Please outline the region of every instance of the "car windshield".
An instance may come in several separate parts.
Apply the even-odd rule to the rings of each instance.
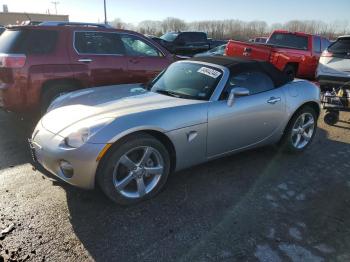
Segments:
[[[349,53],[350,51],[350,38],[342,38],[333,43],[328,49],[328,51],[335,53]]]
[[[178,34],[176,33],[167,33],[162,36],[160,38],[166,41],[171,42],[172,42],[177,38]]]
[[[188,99],[205,100],[209,100],[223,74],[222,70],[217,68],[197,63],[184,62],[180,62],[172,64],[172,65],[151,83],[151,91],[171,96]]]
[[[305,36],[298,35],[290,33],[274,33],[269,39],[267,43],[267,44],[285,47],[295,48],[298,49],[307,50],[308,48],[308,38]]]

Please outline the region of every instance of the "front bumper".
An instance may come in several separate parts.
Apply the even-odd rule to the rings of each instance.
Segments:
[[[342,76],[338,76],[330,75],[322,74],[324,75],[319,75],[318,74],[317,79],[321,85],[325,85],[350,86],[350,77]]]
[[[321,63],[320,63],[317,69],[316,76],[316,78],[319,82],[321,86],[342,86],[344,85],[349,86],[350,84],[350,72],[344,71],[340,71],[330,67]]]
[[[57,177],[70,184],[85,189],[93,189],[95,186],[95,177],[98,165],[98,161],[96,159],[105,146],[105,144],[86,144],[79,148],[67,148],[62,146],[63,138],[48,131],[40,123],[34,132],[33,138],[29,142],[34,162],[35,162]],[[61,160],[69,162],[72,166],[74,171],[74,175],[70,178],[65,176],[60,166]]]

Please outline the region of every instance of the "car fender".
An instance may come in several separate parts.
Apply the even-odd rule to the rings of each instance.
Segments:
[[[297,110],[301,108],[304,105],[311,102],[317,104],[320,110],[320,90],[318,86],[311,82],[306,80],[300,80],[298,79],[285,85],[283,88],[286,95],[286,115],[287,113],[286,121],[283,126],[284,126],[283,131]]]

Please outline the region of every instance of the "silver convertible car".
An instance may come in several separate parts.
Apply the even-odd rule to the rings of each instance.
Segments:
[[[289,81],[287,77],[272,65],[265,62],[240,60],[223,57],[203,57],[174,63],[147,85],[138,84],[111,86],[87,89],[60,96],[51,105],[47,113],[39,122],[32,136],[30,143],[34,159],[45,169],[72,185],[87,189],[91,189],[98,185],[109,198],[120,204],[128,205],[155,196],[164,186],[170,173],[236,152],[270,144],[276,144],[291,152],[300,152],[307,148],[315,135],[320,108],[319,103],[320,89],[312,83],[302,80]]]

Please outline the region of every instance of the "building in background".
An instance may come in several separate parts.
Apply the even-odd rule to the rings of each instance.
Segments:
[[[61,15],[49,14],[31,13],[9,12],[8,7],[7,5],[3,5],[3,12],[0,12],[0,25],[6,26],[12,24],[12,25],[16,24],[20,24],[24,21],[69,21],[69,15]]]

